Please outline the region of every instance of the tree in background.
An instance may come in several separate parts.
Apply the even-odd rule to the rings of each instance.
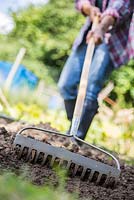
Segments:
[[[70,51],[74,39],[78,33],[79,28],[81,25],[84,18],[79,15],[75,11],[74,6],[74,2],[73,0],[68,3],[68,0],[62,1],[50,0],[48,4],[42,7],[31,7],[27,10],[25,10],[19,13],[14,13],[13,16],[16,26],[11,36],[16,38],[20,41],[24,43],[28,51],[28,56],[32,57],[33,59],[37,59],[43,62],[43,63],[51,68],[51,74],[56,81],[67,57]]]

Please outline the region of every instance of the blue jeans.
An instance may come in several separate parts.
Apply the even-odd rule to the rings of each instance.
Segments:
[[[59,89],[62,96],[64,100],[76,99],[78,90],[78,86],[80,81],[80,78],[84,61],[87,46],[84,42],[75,50],[73,50],[66,63],[61,74],[58,84]],[[86,95],[86,99],[91,100],[97,100],[99,92],[100,92],[104,85],[104,83],[114,68],[110,57],[109,52],[107,45],[104,43],[102,44],[97,46],[95,49],[89,74],[87,90]]]

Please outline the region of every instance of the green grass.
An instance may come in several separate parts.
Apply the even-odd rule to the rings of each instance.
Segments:
[[[55,188],[54,188],[51,186],[45,186],[39,187],[32,184],[27,181],[25,181],[20,177],[16,177],[14,174],[10,173],[6,173],[0,176],[0,200],[34,200],[64,200],[75,200],[77,196],[78,195],[75,195],[67,193],[61,185],[59,187]]]

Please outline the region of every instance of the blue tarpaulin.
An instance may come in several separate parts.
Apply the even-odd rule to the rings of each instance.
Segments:
[[[38,82],[38,78],[30,71],[27,69],[26,69],[24,65],[20,65],[14,77],[11,87],[11,89],[19,89],[25,87],[26,87],[31,90],[32,90],[36,87]],[[8,62],[0,61],[0,85],[3,86],[4,86],[4,84],[12,67],[13,64]]]

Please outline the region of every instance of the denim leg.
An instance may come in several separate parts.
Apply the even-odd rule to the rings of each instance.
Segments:
[[[100,92],[103,87],[106,80],[107,79],[114,68],[110,57],[107,45],[104,43],[96,47],[93,58],[92,63],[90,68],[88,84],[87,88],[86,99],[93,100],[97,100],[99,92]]]
[[[79,84],[82,68],[85,56],[87,45],[85,44],[81,44],[78,49],[73,51],[67,60],[67,61],[60,76],[59,82],[58,83],[58,87],[60,91],[60,93],[64,100],[75,99],[76,99],[77,95],[78,84]]]
[[[99,92],[101,91],[106,80],[107,79],[114,68],[110,57],[107,45],[104,43],[95,48],[95,50],[90,68],[88,84],[87,88],[86,99],[93,100],[97,100]],[[77,91],[83,65],[87,46],[84,42],[78,49],[72,52],[67,61],[64,67],[59,80],[58,85],[61,94],[64,100],[75,99],[77,96]]]

